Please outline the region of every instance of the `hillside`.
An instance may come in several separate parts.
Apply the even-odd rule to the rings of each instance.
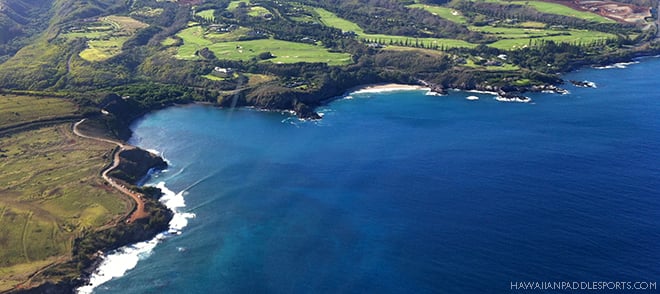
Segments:
[[[533,88],[522,86],[543,85],[560,81],[555,74],[588,64],[611,62],[658,49],[653,37],[656,29],[649,11],[643,11],[644,1],[620,5],[635,8],[636,21],[629,22],[587,7],[562,2],[479,0],[431,1],[408,1],[380,0],[367,3],[334,0],[285,2],[268,0],[255,2],[219,0],[174,2],[149,0],[121,1],[100,0],[80,2],[61,0],[45,2],[22,0],[7,0],[3,7],[5,48],[21,48],[15,52],[8,49],[0,66],[0,88],[69,93],[72,97],[85,90],[86,96],[80,98],[94,104],[106,93],[125,95],[140,93],[135,103],[146,109],[166,103],[199,100],[228,104],[290,109],[313,108],[321,101],[357,84],[377,82],[417,83],[421,79],[440,88],[500,88],[514,85],[524,92]],[[14,34],[14,28],[35,19],[31,11],[49,11],[47,24],[28,33]],[[157,93],[143,90],[153,84],[166,85]]]

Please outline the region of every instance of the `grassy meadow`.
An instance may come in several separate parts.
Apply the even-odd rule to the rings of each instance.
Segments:
[[[181,31],[176,35],[183,39],[183,44],[178,49],[177,58],[190,60],[194,60],[198,58],[195,54],[196,51],[206,47],[210,49],[219,59],[238,60],[248,60],[256,57],[263,52],[270,52],[276,57],[267,61],[276,63],[317,62],[326,63],[330,65],[343,65],[351,63],[351,55],[344,53],[338,53],[330,52],[323,46],[271,39],[263,39],[244,41],[233,41],[218,39],[222,34],[213,33],[207,34],[202,26],[192,26]]]
[[[264,7],[260,6],[252,6],[249,8],[248,15],[254,17],[259,17],[272,12],[269,11],[269,10]]]
[[[59,125],[23,132],[4,137],[0,142],[0,189],[0,248],[0,291],[8,289],[24,281],[31,273],[57,260],[66,259],[70,252],[73,238],[83,230],[97,228],[122,217],[131,206],[130,201],[104,183],[99,174],[100,170],[109,163],[112,145],[78,137],[72,133],[70,124]]]
[[[443,38],[416,38],[401,36],[378,34],[373,34],[365,33],[363,29],[356,24],[352,22],[339,17],[331,12],[321,8],[315,8],[315,11],[318,15],[322,23],[327,26],[337,28],[343,31],[352,31],[356,33],[360,39],[368,40],[366,42],[373,42],[380,41],[388,44],[390,41],[395,43],[400,42],[408,42],[411,44],[423,44],[428,47],[435,46],[449,48],[460,47],[471,48],[477,45],[462,40]]]
[[[505,50],[512,50],[522,48],[528,45],[531,40],[542,40],[558,42],[589,44],[601,40],[616,37],[615,35],[596,31],[569,29],[549,29],[545,23],[528,21],[508,26],[468,26],[468,30],[484,33],[493,36],[500,40],[488,45],[492,47]],[[517,1],[487,0],[485,1],[504,3],[512,3],[524,5],[529,4],[544,12],[571,16],[598,22],[614,22],[611,20],[592,13],[579,11],[563,5],[538,1]],[[413,8],[417,8],[426,10],[438,16],[460,24],[466,24],[467,21],[460,12],[450,8],[435,5],[415,4],[407,6]]]
[[[604,23],[615,23],[615,21],[611,19],[598,15],[598,14],[589,12],[576,10],[570,7],[564,5],[542,1],[517,1],[495,0],[476,0],[479,1],[483,1],[500,3],[505,4],[515,4],[527,6],[530,6],[541,12],[545,13],[561,15],[573,17],[586,20],[588,21]]]
[[[63,33],[62,37],[67,39],[82,38],[88,39],[87,43],[88,47],[79,54],[82,59],[93,62],[106,60],[120,53],[123,45],[137,30],[147,27],[148,25],[127,16],[117,16],[113,15],[100,18],[97,22],[86,24],[81,28]]]
[[[426,10],[431,13],[447,20],[460,24],[467,24],[467,19],[460,12],[452,8],[445,7],[441,6],[421,4],[415,4],[409,5],[406,7],[422,9]]]
[[[236,1],[232,1],[228,4],[227,9],[228,11],[232,11],[238,8],[239,4],[241,3],[245,3],[245,5],[248,5],[250,2],[250,0],[238,0]]]
[[[20,123],[33,121],[37,120],[53,118],[75,114],[78,108],[75,104],[68,100],[56,98],[29,96],[23,96],[8,94],[0,94],[0,127],[5,127]]]
[[[200,11],[194,14],[200,17],[201,17],[210,21],[214,21],[215,19],[215,15],[214,17],[215,10],[211,9],[206,10]]]

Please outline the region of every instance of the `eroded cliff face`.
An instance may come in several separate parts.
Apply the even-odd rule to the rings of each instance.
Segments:
[[[119,153],[120,163],[116,169],[108,174],[113,177],[131,184],[138,182],[143,177],[147,174],[150,169],[164,169],[167,167],[167,163],[162,158],[157,155],[142,149],[134,148],[135,149],[124,150]]]

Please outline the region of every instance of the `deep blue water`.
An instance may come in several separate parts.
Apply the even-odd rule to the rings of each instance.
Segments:
[[[326,114],[321,122],[299,122],[283,114],[242,109],[233,111],[201,106],[176,107],[152,113],[134,125],[133,143],[145,148],[160,150],[171,163],[169,170],[150,180],[153,184],[163,181],[174,192],[185,191],[186,211],[196,214],[181,235],[167,239],[127,274],[96,289],[98,293],[509,293],[511,281],[660,281],[660,95],[657,89],[660,72],[660,59],[655,58],[622,69],[582,70],[565,78],[596,81],[598,89],[577,88],[567,85],[570,95],[535,94],[533,104],[495,102],[489,94],[478,94],[480,101],[464,100],[473,93],[455,92],[443,97],[425,96],[423,91],[354,94],[352,99],[338,100],[321,109]]]

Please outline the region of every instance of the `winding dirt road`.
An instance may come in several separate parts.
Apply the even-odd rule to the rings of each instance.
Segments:
[[[136,147],[125,144],[119,141],[87,135],[82,133],[77,127],[87,119],[83,119],[73,124],[73,133],[80,137],[113,144],[118,146],[119,150],[114,153],[113,164],[102,172],[103,179],[116,189],[132,198],[136,204],[136,208],[127,220],[129,223],[139,219],[147,217],[148,215],[144,208],[145,205],[143,199],[143,195],[129,189],[125,186],[115,181],[115,180],[108,176],[109,172],[110,172],[119,166],[121,160],[120,153],[125,150],[133,149]]]

